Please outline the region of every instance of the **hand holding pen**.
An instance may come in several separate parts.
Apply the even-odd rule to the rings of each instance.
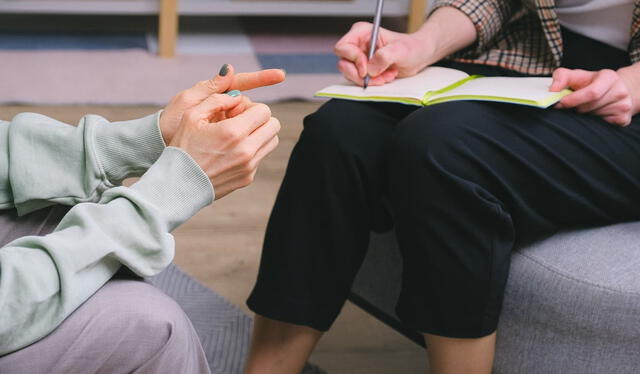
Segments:
[[[415,75],[431,62],[435,62],[432,51],[434,46],[420,38],[418,34],[410,34],[391,31],[368,22],[358,22],[335,44],[335,52],[340,59],[338,63],[338,68],[347,79],[360,86],[365,87],[365,80],[368,76],[368,86],[379,86],[390,82],[399,77],[405,77]],[[374,39],[373,35],[377,28],[378,34]]]

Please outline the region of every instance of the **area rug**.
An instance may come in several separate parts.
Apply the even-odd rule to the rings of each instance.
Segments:
[[[335,20],[288,18],[277,19],[269,18],[238,19],[234,18],[198,18],[181,21],[176,57],[167,59],[157,57],[157,39],[152,27],[137,24],[122,17],[100,18],[99,26],[88,27],[85,19],[81,17],[45,18],[21,22],[16,18],[5,17],[0,25],[0,104],[90,105],[164,105],[175,93],[192,85],[196,82],[214,76],[223,64],[232,63],[238,71],[252,71],[265,68],[279,68],[287,70],[287,79],[285,83],[272,87],[258,89],[250,93],[252,100],[270,103],[290,99],[314,100],[313,94],[319,89],[343,80],[336,67],[338,59],[333,53],[333,45],[349,27],[351,20]],[[23,24],[39,24],[35,31]]]
[[[252,321],[242,310],[180,270],[174,265],[170,265],[167,269],[149,281],[176,301],[183,309],[193,324],[200,339],[213,374],[241,374],[249,347]],[[300,374],[328,374],[314,365],[308,363]]]

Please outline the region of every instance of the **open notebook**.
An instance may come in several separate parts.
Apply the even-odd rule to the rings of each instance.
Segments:
[[[457,100],[478,100],[504,102],[545,108],[555,103],[572,91],[564,90],[560,92],[550,92],[549,87],[552,82],[552,78],[544,77],[540,78],[530,77],[485,77],[476,75],[471,76],[459,70],[440,67],[429,67],[412,77],[398,79],[383,86],[371,86],[366,89],[350,83],[329,86],[317,92],[316,96],[368,101],[396,102],[414,105],[428,105]]]

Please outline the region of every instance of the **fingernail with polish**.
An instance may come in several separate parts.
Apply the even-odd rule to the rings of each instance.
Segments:
[[[219,75],[222,76],[226,76],[228,74],[229,70],[229,64],[224,64],[221,68],[219,72]]]
[[[228,95],[232,97],[236,97],[240,95],[241,95],[241,91],[237,90],[234,90],[227,92],[227,96]]]

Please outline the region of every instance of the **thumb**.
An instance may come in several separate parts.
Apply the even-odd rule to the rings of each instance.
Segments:
[[[212,95],[226,92],[230,87],[234,79],[235,70],[231,64],[224,64],[217,75],[211,79],[198,82],[192,89],[192,94],[200,100],[203,100]]]
[[[557,68],[553,73],[551,86],[550,86],[548,91],[557,92],[568,87],[569,80],[570,70],[565,68]]]
[[[583,88],[589,85],[595,79],[597,72],[578,69],[574,69],[558,68],[553,75],[553,82],[549,90],[553,91],[557,88],[559,89],[569,88],[575,90]]]

